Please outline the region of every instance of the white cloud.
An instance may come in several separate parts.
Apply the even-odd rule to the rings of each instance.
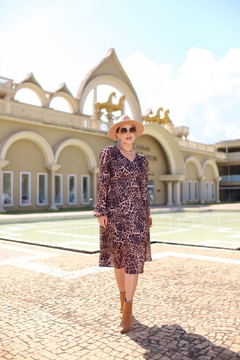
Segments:
[[[190,138],[200,142],[211,143],[222,140],[240,138],[240,104],[239,100],[240,86],[240,49],[231,48],[224,58],[216,59],[210,51],[204,49],[192,48],[187,52],[185,61],[178,70],[178,74],[173,78],[172,71],[172,67],[164,64],[157,65],[152,61],[140,54],[135,54],[129,59],[125,61],[123,65],[138,93],[141,105],[143,114],[147,108],[152,108],[154,113],[161,105],[165,109],[170,109],[170,116],[173,122],[177,126],[182,125],[189,126],[190,130]]]
[[[140,53],[135,53],[132,57],[128,58],[123,64],[125,70],[129,76],[132,83],[135,89],[139,95],[139,97],[143,111],[144,112],[147,108],[155,106],[157,102],[155,98],[158,93],[165,85],[169,81],[172,71],[172,66],[163,64],[156,65],[154,62]]]

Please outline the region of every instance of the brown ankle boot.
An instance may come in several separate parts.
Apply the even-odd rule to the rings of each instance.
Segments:
[[[132,305],[133,301],[126,302],[126,300],[125,300],[123,309],[123,313],[122,320],[120,324],[121,330],[120,328],[120,333],[122,333],[122,334],[127,332],[131,329],[132,321]]]
[[[124,304],[126,293],[126,292],[120,292],[120,316],[122,319],[123,309]]]

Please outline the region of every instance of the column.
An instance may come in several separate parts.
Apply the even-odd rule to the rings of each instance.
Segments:
[[[174,204],[177,205],[181,205],[180,196],[180,182],[178,181],[176,182],[174,182]]]
[[[167,206],[171,206],[173,205],[172,198],[172,183],[171,181],[167,181]]]
[[[51,179],[51,195],[50,210],[58,210],[58,209],[55,204],[55,173],[61,166],[62,165],[55,164],[51,164],[51,165],[47,167],[50,170],[51,174],[50,173]]]
[[[201,176],[199,177],[198,178],[199,183],[200,197],[200,201],[201,203],[205,203],[205,193],[204,189],[205,181],[204,181],[206,177],[205,176]]]
[[[5,212],[5,209],[3,207],[3,177],[2,170],[5,166],[9,164],[9,161],[7,160],[0,160],[0,212]]]
[[[220,203],[219,192],[219,183],[222,178],[220,177],[216,177],[218,178],[214,178],[215,184],[217,185],[215,185],[216,201],[218,203]]]
[[[93,118],[96,119],[97,119],[97,116],[95,108],[95,103],[97,100],[97,88],[96,86],[93,90],[93,106],[92,110]]]
[[[186,204],[186,181],[184,181],[186,180],[182,181],[182,204]]]

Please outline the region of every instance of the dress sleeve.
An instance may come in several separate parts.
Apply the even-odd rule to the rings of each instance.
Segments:
[[[107,148],[103,148],[100,153],[99,162],[99,166],[98,187],[98,194],[97,203],[93,213],[96,217],[102,216],[106,216],[107,214],[106,201],[109,185],[110,177],[110,166],[109,153],[109,149]]]
[[[146,210],[147,216],[150,216],[150,203],[148,195],[148,161],[146,157],[144,157],[143,162],[143,169],[141,178],[141,182],[140,187],[141,185],[141,191],[142,197],[144,204]]]

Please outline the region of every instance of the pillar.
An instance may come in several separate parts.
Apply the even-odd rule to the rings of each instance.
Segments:
[[[96,86],[93,90],[93,106],[92,110],[93,118],[96,119],[97,119],[97,116],[95,108],[95,103],[97,100],[97,88]]]
[[[3,175],[2,170],[5,166],[9,164],[9,161],[7,160],[0,160],[0,212],[5,212],[5,209],[3,207]]]
[[[198,177],[199,182],[200,198],[200,203],[205,203],[205,193],[204,189],[205,181],[204,181],[206,177],[204,176],[200,176],[202,177]]]
[[[172,198],[172,183],[171,181],[167,181],[167,206],[171,206],[173,205]]]
[[[62,165],[55,164],[51,164],[51,165],[47,167],[50,170],[51,174],[50,173],[51,181],[51,194],[50,208],[48,209],[53,210],[58,210],[58,209],[55,204],[55,173],[61,166]]]
[[[186,204],[186,181],[184,181],[186,180],[182,181],[182,204]]]
[[[216,177],[218,178],[214,178],[215,184],[217,185],[215,185],[216,201],[218,203],[220,203],[219,192],[219,183],[222,178],[220,177]]]
[[[174,198],[175,196],[174,200],[174,204],[177,205],[181,205],[180,196],[180,182],[178,181],[176,182],[174,182]]]

